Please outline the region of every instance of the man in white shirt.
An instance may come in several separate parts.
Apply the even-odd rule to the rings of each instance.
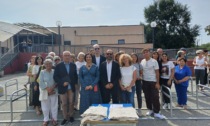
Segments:
[[[146,114],[148,116],[152,115],[154,112],[154,117],[161,118],[159,119],[163,119],[166,117],[159,113],[160,109],[159,94],[159,90],[160,86],[159,81],[159,69],[158,62],[154,59],[150,57],[150,54],[149,49],[143,49],[142,52],[144,56],[144,58],[141,62],[142,67],[143,65],[143,70],[141,70],[141,73],[143,73],[143,83],[142,88],[145,95],[146,105],[149,110]]]

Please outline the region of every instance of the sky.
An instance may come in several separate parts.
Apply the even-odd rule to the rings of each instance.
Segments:
[[[56,21],[61,21],[63,26],[91,26],[114,25],[137,25],[141,22],[145,23],[144,12],[144,8],[152,4],[155,0],[0,0],[0,20],[11,23],[20,23],[25,22],[38,24],[47,27],[56,27]],[[210,25],[210,17],[208,14],[210,11],[210,0],[176,0],[176,1],[188,6],[191,13],[192,20],[191,21],[191,25],[196,25],[194,24],[200,25],[201,29],[200,30],[200,36],[198,37],[198,41],[199,45],[210,42],[210,36],[208,36],[204,29],[206,26]]]

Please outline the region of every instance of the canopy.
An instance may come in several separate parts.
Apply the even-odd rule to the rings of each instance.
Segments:
[[[24,30],[27,31],[39,34],[44,35],[46,36],[47,35],[42,33],[26,28],[22,27],[8,23],[1,21],[0,22],[0,42],[4,42],[16,34]]]

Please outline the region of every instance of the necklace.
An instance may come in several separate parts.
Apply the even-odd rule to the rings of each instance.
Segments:
[[[88,65],[90,64],[85,65],[89,68],[93,65],[92,64]]]

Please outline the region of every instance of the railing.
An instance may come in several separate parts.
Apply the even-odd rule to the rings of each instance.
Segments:
[[[50,44],[43,44],[37,45],[37,44],[32,46],[32,52],[36,52],[38,53],[42,52],[47,53],[52,51],[56,53],[57,54],[59,54],[59,45],[53,45],[53,46]],[[92,45],[88,46],[72,45],[61,45],[60,48],[61,55],[63,51],[68,50],[73,53],[76,54],[78,54],[80,52],[85,52],[85,53],[89,52],[89,51],[92,47]],[[114,52],[125,51],[126,53],[130,53],[134,52],[140,54],[142,49],[143,48],[134,48],[124,47],[120,47],[104,46],[102,45],[100,46],[102,55],[107,49],[112,49],[113,51]]]
[[[162,85],[161,88],[162,95],[161,93],[162,98],[163,98],[163,94],[164,95],[170,99],[170,107],[171,105],[170,109],[170,113],[171,117],[173,117],[173,113],[172,104],[172,93],[170,88],[165,86],[166,85]],[[164,87],[167,91],[168,89],[169,94],[167,94],[167,93],[163,91],[163,89]],[[162,105],[163,103],[163,99],[162,100]]]
[[[8,51],[8,52],[1,56],[0,59],[0,70],[1,70],[11,62],[19,53],[19,45],[18,43],[15,47],[9,50]]]
[[[199,106],[198,107],[199,103],[198,105],[199,100],[198,99],[199,87],[204,88],[202,89],[206,89],[210,91],[210,87],[206,86],[207,85],[198,84],[196,88],[196,104],[198,110]],[[208,97],[209,97],[209,96],[208,95]]]
[[[12,93],[12,95],[10,97],[10,108],[11,118],[11,122],[13,122],[13,102],[18,100],[19,99],[23,97],[25,97],[26,101],[26,111],[28,111],[28,106],[27,93],[27,89],[25,88],[18,90]],[[19,94],[17,93],[21,92],[23,91],[25,92],[21,95],[16,96],[18,97],[12,98],[16,95],[14,94]]]
[[[7,88],[11,86],[16,85],[16,90],[18,90],[18,80],[16,79],[12,79],[5,82],[5,100],[7,100]]]
[[[189,78],[191,85],[191,94],[193,97],[194,92],[193,94],[193,78],[191,76],[190,79]]]

